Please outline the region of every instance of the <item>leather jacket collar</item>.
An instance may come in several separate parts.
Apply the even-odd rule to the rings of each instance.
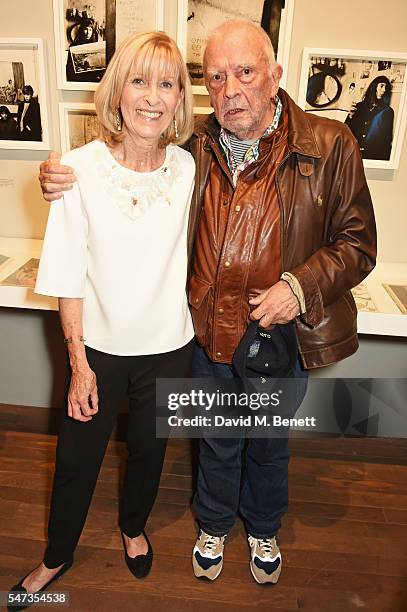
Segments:
[[[279,89],[278,94],[283,104],[288,110],[289,123],[288,124],[288,147],[290,153],[297,153],[306,157],[321,158],[321,154],[316,141],[315,136],[307,117],[284,90]],[[212,114],[208,116],[207,120],[198,125],[194,133],[198,137],[205,133],[214,141],[218,142],[220,131],[220,126],[213,112]],[[210,149],[212,147],[208,141],[206,148]],[[266,141],[274,135],[269,136]]]

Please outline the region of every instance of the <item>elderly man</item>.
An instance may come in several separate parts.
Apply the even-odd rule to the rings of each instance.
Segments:
[[[263,327],[295,321],[298,350],[297,377],[306,376],[304,370],[331,364],[352,354],[357,349],[356,308],[349,290],[361,281],[374,266],[376,243],[374,215],[357,142],[345,125],[302,112],[279,86],[282,70],[276,63],[271,43],[263,30],[247,21],[232,21],[217,28],[209,39],[204,58],[205,79],[215,113],[197,129],[189,144],[197,165],[197,183],[191,207],[189,241],[191,264],[189,294],[198,344],[195,361],[196,376],[233,377],[232,358],[251,318]],[[258,583],[276,583],[281,570],[281,555],[275,538],[288,504],[288,439],[248,439],[244,470],[241,463],[242,439],[202,438],[194,508],[201,529],[192,555],[195,576],[215,580],[222,570],[225,538],[240,511],[248,533],[251,572]],[[40,178],[46,199],[54,199],[72,178],[68,169],[45,161]]]

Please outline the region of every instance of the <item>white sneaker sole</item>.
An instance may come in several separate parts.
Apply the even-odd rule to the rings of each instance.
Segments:
[[[252,564],[250,561],[250,569],[253,577],[255,581],[259,584],[271,584],[273,585],[277,583],[281,572],[281,569],[276,579],[275,580],[269,579],[260,580],[256,575],[253,569]],[[281,568],[281,564],[281,562],[279,567]]]
[[[209,581],[213,581],[217,579],[221,572],[223,568],[223,563],[221,563],[219,568],[216,573],[216,574],[209,576],[208,577],[207,571],[200,567],[193,557],[193,568],[195,577],[199,579],[204,579]]]

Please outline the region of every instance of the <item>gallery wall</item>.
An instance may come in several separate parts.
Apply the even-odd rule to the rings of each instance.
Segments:
[[[325,0],[322,7],[320,0],[295,0],[294,15],[289,66],[287,73],[287,90],[296,100],[298,91],[302,53],[304,47],[319,47],[353,49],[365,49],[407,52],[405,28],[407,21],[407,3],[402,0],[388,0],[385,11],[381,0],[359,0],[356,4],[350,0],[344,0],[339,4],[333,0]],[[1,188],[0,220],[3,236],[41,238],[45,229],[48,207],[42,200],[37,179],[39,161],[46,157],[46,152],[0,150],[0,178],[13,180]],[[404,141],[399,168],[395,171],[367,169],[366,173],[374,202],[378,228],[379,244],[378,260],[389,262],[407,262],[407,242],[405,238],[407,223],[407,140]],[[60,150],[58,107],[60,101],[72,101],[91,102],[93,97],[93,92],[58,91],[56,81],[53,27],[52,0],[44,0],[34,3],[30,0],[19,0],[17,12],[11,2],[2,2],[2,18],[0,22],[0,37],[22,37],[37,36],[45,39],[47,53],[48,92],[50,103],[50,137],[53,148]],[[170,34],[176,35],[176,0],[165,0],[165,23]],[[195,103],[200,106],[209,104],[205,96],[198,96]],[[17,166],[14,160],[23,160]]]
[[[317,47],[378,50],[400,52],[407,52],[406,24],[407,20],[407,3],[403,0],[390,0],[384,3],[380,0],[343,0],[339,2],[332,0],[297,0],[295,6],[292,38],[287,86],[288,92],[297,97],[301,62],[302,48],[307,47]],[[405,138],[399,167],[396,171],[367,169],[366,172],[374,204],[378,229],[378,259],[382,261],[395,262],[407,262],[407,243],[405,236],[407,224],[407,140]]]
[[[384,6],[381,0],[343,0],[339,4],[333,0],[295,0],[295,5],[290,58],[287,76],[287,89],[292,98],[297,99],[303,47],[319,47],[407,52],[405,25],[407,21],[407,3],[403,0],[388,0]],[[22,309],[0,308],[0,332],[3,347],[0,351],[0,403],[9,403],[48,406],[58,404],[52,368],[63,356],[56,313]],[[42,238],[48,213],[48,204],[43,201],[37,178],[39,162],[48,155],[43,151],[13,151],[1,149],[0,154],[0,235],[13,237]],[[47,52],[48,89],[50,113],[50,138],[53,148],[60,150],[58,107],[59,102],[92,102],[93,93],[84,91],[58,91],[55,70],[52,0],[19,0],[17,5],[5,0],[1,0],[0,37],[40,37],[45,40]],[[398,169],[394,171],[367,169],[367,174],[376,212],[379,240],[379,260],[389,262],[407,263],[407,243],[405,236],[407,225],[407,140],[405,140]],[[318,372],[319,376],[404,376],[407,370],[405,338],[366,336],[361,339],[361,349],[355,355],[334,367]],[[176,35],[176,0],[165,0],[165,21],[169,34]],[[208,97],[200,96],[196,98],[196,106],[208,105]],[[56,345],[50,351],[50,342]]]

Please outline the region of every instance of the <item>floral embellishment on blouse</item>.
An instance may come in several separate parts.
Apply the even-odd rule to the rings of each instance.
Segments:
[[[133,220],[145,215],[152,206],[171,206],[171,189],[176,182],[180,182],[182,174],[178,158],[172,149],[167,147],[166,158],[163,165],[158,169],[151,172],[136,172],[122,166],[112,157],[110,151],[108,157],[105,151],[95,151],[98,175],[104,183],[106,192],[112,199],[124,215]]]

